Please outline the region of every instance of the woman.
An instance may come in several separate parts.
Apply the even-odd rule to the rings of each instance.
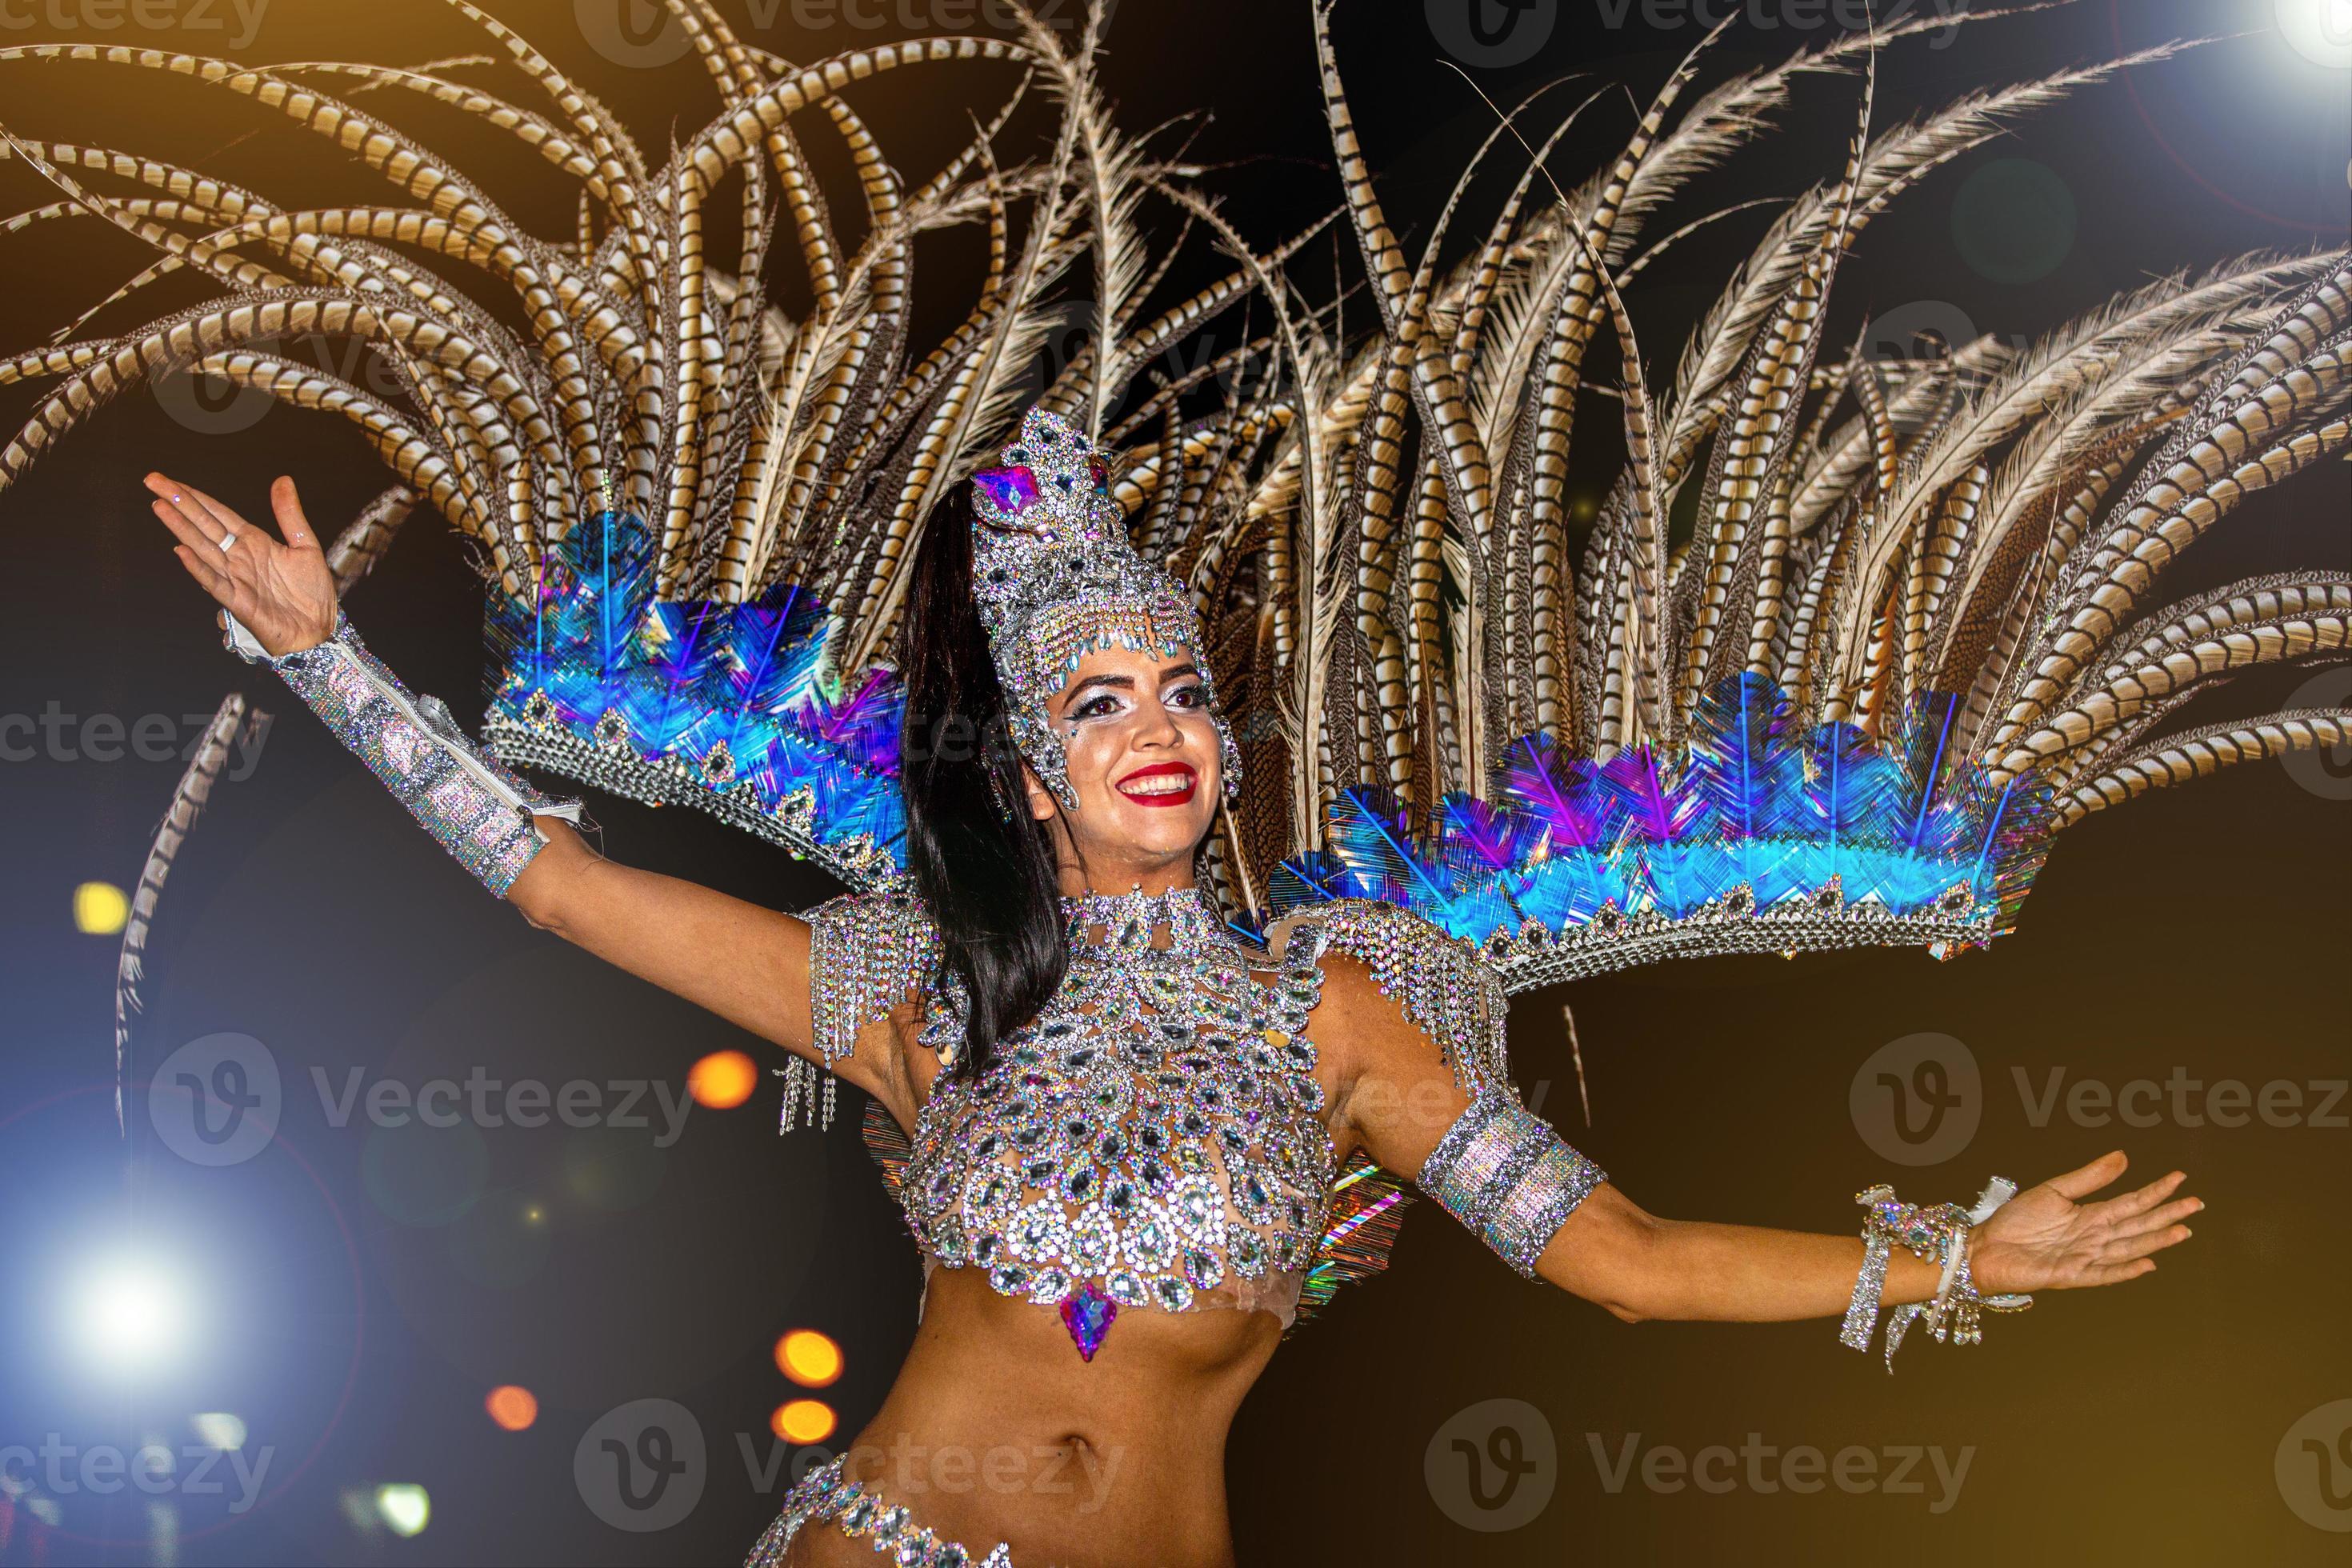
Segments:
[[[1973,1340],[1976,1311],[2023,1306],[2022,1293],[2137,1279],[2189,1233],[2179,1171],[2120,1197],[2086,1202],[2126,1168],[2118,1152],[2019,1194],[1998,1181],[1974,1208],[1916,1209],[1871,1189],[1863,1239],[1654,1217],[1516,1101],[1503,1067],[1499,998],[1465,947],[1389,905],[1339,903],[1277,925],[1264,950],[1235,938],[1201,891],[1194,863],[1237,765],[1187,597],[1129,548],[1098,451],[1059,418],[1033,409],[1015,442],[929,526],[904,637],[909,733],[982,740],[907,747],[908,879],[795,918],[600,857],[572,829],[578,805],[538,795],[399,685],[357,645],[289,479],[272,490],[281,543],[202,492],[154,473],[146,480],[184,565],[223,606],[231,646],[279,669],[455,853],[530,921],[824,1067],[878,1100],[912,1140],[898,1185],[929,1269],[921,1324],[901,1374],[845,1455],[800,1482],[751,1561],[801,1568],[866,1562],[886,1544],[904,1562],[1208,1566],[1234,1562],[1221,1473],[1228,1425],[1293,1313],[1332,1175],[1359,1150],[1472,1226],[1507,1261],[1621,1318],[1765,1321],[1845,1314],[1844,1342],[1866,1346],[1882,1302],[1896,1305],[1888,1348],[1925,1303],[1931,1331]]]

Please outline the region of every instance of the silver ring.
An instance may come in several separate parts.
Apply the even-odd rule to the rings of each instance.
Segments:
[[[218,542],[218,546],[224,553],[227,552],[238,536],[235,530],[228,530]]]

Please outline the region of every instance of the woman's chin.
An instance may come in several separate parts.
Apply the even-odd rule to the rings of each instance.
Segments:
[[[1140,860],[1171,859],[1187,855],[1207,833],[1211,813],[1202,807],[1197,797],[1181,805],[1146,806],[1122,798],[1112,805],[1106,822],[1108,846]]]

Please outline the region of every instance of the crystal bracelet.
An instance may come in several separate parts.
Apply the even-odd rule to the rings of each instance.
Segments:
[[[1937,1290],[1929,1302],[1899,1305],[1888,1319],[1884,1352],[1891,1374],[1893,1357],[1911,1322],[1923,1320],[1937,1342],[1968,1345],[1981,1342],[1980,1312],[2022,1310],[2032,1305],[2030,1294],[1979,1294],[1968,1268],[1969,1245],[1973,1230],[2016,1194],[2015,1183],[1995,1176],[1972,1207],[1946,1204],[1927,1207],[1902,1203],[1887,1184],[1875,1184],[1855,1194],[1864,1208],[1864,1258],[1840,1331],[1841,1343],[1865,1351],[1877,1324],[1887,1269],[1894,1247],[1900,1245],[1941,1268]]]
[[[583,822],[582,802],[548,796],[489,756],[468,737],[437,697],[414,695],[365,647],[345,612],[338,607],[333,634],[312,647],[273,657],[231,612],[221,611],[225,645],[245,660],[274,669],[463,866],[496,896],[504,900],[512,882],[548,840],[530,820],[534,814]]]

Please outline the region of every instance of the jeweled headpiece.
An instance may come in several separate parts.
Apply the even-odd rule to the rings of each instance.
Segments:
[[[1128,542],[1124,514],[1109,491],[1108,461],[1086,435],[1055,414],[1034,406],[1024,414],[1016,438],[999,451],[1000,465],[975,472],[974,586],[982,621],[1007,701],[1013,742],[1066,810],[1077,805],[1066,775],[1066,739],[1051,721],[1049,705],[1087,651],[1118,646],[1167,657],[1182,648],[1198,666],[1220,739],[1224,787],[1230,795],[1239,783],[1239,758],[1226,722],[1215,713],[1215,691],[1196,614],[1181,584],[1139,555]]]

